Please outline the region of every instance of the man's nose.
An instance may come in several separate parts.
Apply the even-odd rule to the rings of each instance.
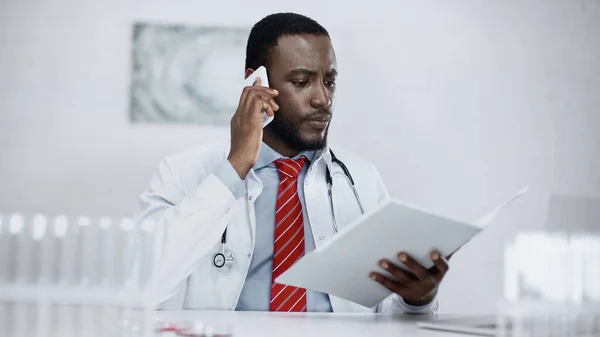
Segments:
[[[332,102],[332,94],[327,88],[324,83],[320,82],[314,86],[311,95],[311,106],[315,108],[325,108],[330,106]]]

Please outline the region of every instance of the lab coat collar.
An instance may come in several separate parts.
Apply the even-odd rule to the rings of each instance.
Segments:
[[[253,168],[254,171],[259,170],[271,164],[276,160],[280,158],[287,158],[276,151],[266,144],[262,141],[258,159]],[[292,158],[297,159],[304,155],[312,164],[318,157],[320,151],[302,151]]]
[[[248,174],[246,178],[246,188],[249,194],[257,196],[262,193],[263,184],[256,174],[257,171],[270,166],[275,167],[274,161],[284,157],[265,143],[261,142],[258,160]],[[305,155],[312,165],[320,155],[319,151],[304,151],[293,157],[298,159],[301,155]]]
[[[256,174],[256,171],[266,167],[269,165],[274,165],[273,161],[279,158],[283,157],[278,153],[262,141],[258,160],[248,174],[246,181],[246,187],[249,192],[258,195],[262,192],[263,184]],[[332,160],[329,146],[327,146],[322,149],[315,151],[308,151],[304,153],[309,160],[312,166],[317,165],[320,160],[324,160],[326,167],[332,167]]]
[[[324,160],[327,167],[331,167],[332,163],[332,160],[330,151],[330,147],[328,145],[323,148],[323,149],[316,151],[314,159],[313,164],[315,164],[320,160]]]

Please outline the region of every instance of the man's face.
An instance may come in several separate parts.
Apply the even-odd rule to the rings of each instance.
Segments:
[[[265,127],[265,132],[279,139],[296,151],[313,150],[319,150],[326,146],[328,130],[332,114],[337,70],[335,54],[329,39],[325,36],[303,35],[295,35],[280,37],[271,57],[268,74],[270,87],[279,91],[279,95],[275,99],[280,108],[275,114],[273,121]]]

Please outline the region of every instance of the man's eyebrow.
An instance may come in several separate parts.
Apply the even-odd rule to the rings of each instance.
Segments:
[[[296,75],[312,76],[316,74],[317,73],[316,71],[305,68],[300,68],[293,70],[288,74],[292,76]],[[329,70],[326,75],[329,76],[337,77],[338,73],[336,69],[334,68],[330,70]]]
[[[293,76],[296,75],[312,76],[316,74],[316,71],[304,68],[298,68],[294,70],[293,70],[288,74]]]

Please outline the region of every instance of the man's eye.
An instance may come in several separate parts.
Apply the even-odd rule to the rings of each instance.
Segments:
[[[327,81],[325,82],[327,86],[331,87],[335,87],[335,82],[333,81]]]
[[[309,81],[301,80],[292,80],[292,83],[296,86],[300,87],[305,86],[308,82]]]

